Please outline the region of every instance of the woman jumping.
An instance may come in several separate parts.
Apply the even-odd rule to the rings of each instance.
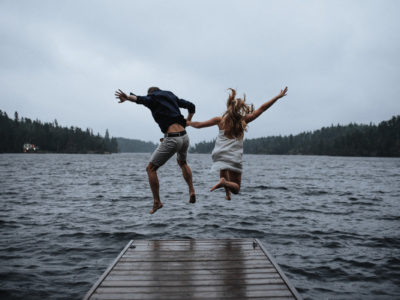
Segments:
[[[227,111],[221,116],[215,117],[207,121],[201,122],[187,122],[187,126],[191,126],[195,128],[203,128],[218,125],[219,131],[212,154],[213,165],[212,169],[220,172],[220,179],[218,183],[209,190],[212,191],[224,187],[226,192],[226,199],[231,200],[231,193],[238,194],[240,190],[242,167],[243,143],[244,132],[247,131],[247,124],[251,122],[257,118],[270,107],[279,99],[285,96],[288,89],[286,86],[278,95],[260,106],[256,111],[253,105],[245,104],[245,94],[243,98],[236,98],[236,91],[232,89],[227,101]]]

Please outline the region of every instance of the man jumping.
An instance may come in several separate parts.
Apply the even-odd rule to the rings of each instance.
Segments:
[[[131,92],[129,96],[119,89],[115,94],[116,98],[120,100],[119,103],[129,101],[144,105],[151,110],[154,119],[158,124],[161,130],[165,134],[158,147],[152,155],[149,163],[146,168],[150,185],[154,200],[153,207],[149,214],[155,213],[159,209],[163,207],[159,193],[159,183],[157,173],[157,169],[167,162],[177,152],[177,161],[182,171],[182,174],[189,188],[190,203],[196,203],[196,198],[192,180],[192,173],[190,168],[187,163],[187,151],[189,147],[189,138],[185,130],[186,122],[191,120],[195,112],[195,105],[188,101],[179,98],[171,92],[161,90],[157,87],[150,87],[146,96],[137,96]],[[186,120],[180,111],[180,107],[188,110],[188,115]]]

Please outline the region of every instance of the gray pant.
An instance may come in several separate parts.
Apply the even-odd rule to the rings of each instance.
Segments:
[[[158,147],[154,152],[151,157],[150,162],[159,167],[166,163],[176,152],[178,161],[186,161],[187,157],[187,151],[189,147],[189,138],[187,134],[183,136],[177,137],[165,137]]]

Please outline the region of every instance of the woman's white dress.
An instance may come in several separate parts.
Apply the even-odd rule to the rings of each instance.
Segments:
[[[216,140],[214,148],[212,152],[212,158],[213,162],[212,169],[217,171],[222,170],[229,170],[234,171],[240,173],[242,172],[242,167],[243,145],[243,139],[239,139],[233,138],[234,139],[227,138],[224,134],[224,130],[220,130]]]

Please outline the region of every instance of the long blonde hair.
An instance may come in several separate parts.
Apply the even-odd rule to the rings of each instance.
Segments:
[[[243,138],[244,133],[247,129],[247,124],[244,118],[247,114],[254,112],[254,108],[253,103],[249,105],[245,103],[246,99],[245,93],[243,99],[239,98],[236,98],[236,89],[229,88],[231,91],[227,101],[227,108],[226,112],[222,115],[222,126],[225,131],[225,135],[230,138]]]

